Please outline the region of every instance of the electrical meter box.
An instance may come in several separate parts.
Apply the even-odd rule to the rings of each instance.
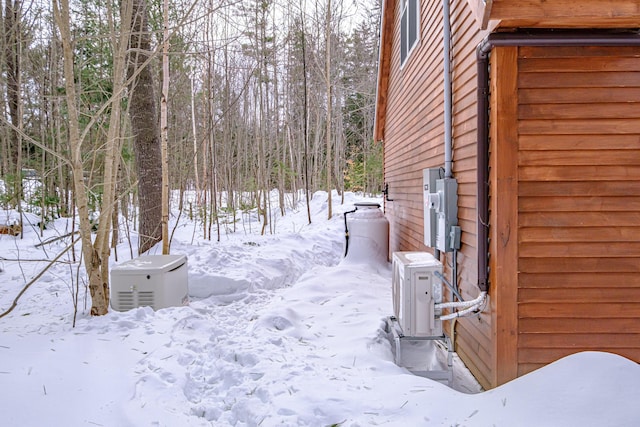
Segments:
[[[458,201],[457,192],[458,187],[457,182],[454,178],[439,178],[439,169],[435,168],[433,169],[423,169],[423,176],[424,214],[424,242],[426,246],[435,248],[443,252],[449,252],[459,248],[460,236],[460,229],[457,225],[457,205]]]
[[[436,211],[432,208],[429,200],[431,194],[436,192],[436,182],[439,178],[440,172],[438,168],[423,169],[423,193],[424,201],[423,199],[424,215],[424,244],[428,247],[435,247],[436,243]]]
[[[393,252],[392,267],[393,271],[392,280],[394,313],[405,336],[412,337],[433,337],[442,336],[442,323],[440,319],[441,309],[436,309],[434,304],[442,302],[442,283],[435,273],[442,273],[442,264],[427,252]]]
[[[150,306],[155,310],[163,308],[188,304],[188,270],[187,259],[185,255],[148,255],[127,261],[113,267],[111,271],[111,305],[114,310],[124,311],[143,306]]]

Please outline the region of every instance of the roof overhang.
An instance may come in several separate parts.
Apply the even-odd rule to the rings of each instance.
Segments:
[[[386,119],[387,97],[392,48],[394,24],[394,13],[396,0],[383,0],[381,14],[379,49],[378,74],[377,81],[376,108],[374,124],[374,140],[379,141],[384,140],[384,132]]]
[[[593,0],[492,0],[467,0],[471,3],[479,3],[476,7],[479,13],[475,16],[481,16],[481,25],[484,30],[489,27],[512,28],[636,28],[640,27],[640,2],[636,0],[617,0],[613,1]]]

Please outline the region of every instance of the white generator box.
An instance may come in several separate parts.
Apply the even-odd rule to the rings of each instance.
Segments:
[[[184,305],[188,304],[188,270],[187,259],[185,255],[148,255],[127,261],[113,267],[111,271],[111,305],[114,310],[125,311],[142,306],[150,306],[155,310],[167,307]]]
[[[442,310],[435,310],[435,304],[442,302],[442,281],[434,274],[437,272],[442,273],[442,264],[427,252],[394,252],[392,260],[393,273],[392,280],[394,313],[405,336],[412,337],[431,337],[442,336],[442,323],[439,319]]]

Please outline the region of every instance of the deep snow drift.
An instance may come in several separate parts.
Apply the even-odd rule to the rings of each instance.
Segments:
[[[23,295],[14,311],[0,319],[0,425],[20,427],[39,426],[370,426],[633,426],[640,425],[640,366],[613,354],[590,352],[571,356],[496,389],[480,393],[462,366],[456,364],[454,388],[415,375],[393,363],[392,347],[384,330],[384,318],[391,314],[391,277],[388,267],[341,263],[344,236],[342,212],[352,209],[354,201],[373,201],[348,193],[344,206],[334,193],[334,216],[327,221],[327,193],[315,193],[311,206],[313,222],[308,226],[305,205],[290,209],[284,217],[272,218],[277,233],[260,237],[255,212],[242,214],[234,234],[229,223],[221,232],[221,242],[203,241],[199,225],[182,218],[173,238],[172,253],[188,255],[191,303],[187,306],[163,309],[140,308],[92,319],[87,313],[82,286],[77,326],[72,328],[73,308],[71,293],[77,269],[68,253]],[[70,225],[63,219],[49,225],[42,238],[29,226],[23,239],[0,235],[0,313],[5,311],[26,283],[69,243],[68,238],[36,247],[40,242],[69,231]],[[433,365],[439,361],[433,345],[408,349]],[[129,260],[129,242],[123,241],[118,248],[119,262]]]

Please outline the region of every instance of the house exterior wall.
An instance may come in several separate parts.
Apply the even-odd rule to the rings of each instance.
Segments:
[[[489,200],[489,302],[479,316],[460,319],[444,328],[454,335],[457,353],[485,388],[492,388],[571,353],[586,350],[612,351],[640,362],[640,132],[640,47],[495,47],[490,54]],[[385,0],[376,133],[385,146],[384,175],[389,190],[385,210],[390,223],[390,251],[429,250],[423,243],[422,169],[444,166],[444,119],[441,2],[421,1],[420,42],[403,67],[399,65],[401,0]],[[453,105],[453,175],[458,181],[458,217],[462,232],[462,245],[458,255],[458,283],[465,300],[478,295],[477,247],[477,76],[476,47],[490,32],[522,21],[543,27],[571,28],[598,21],[596,27],[618,28],[633,23],[640,27],[640,7],[636,2],[618,1],[611,15],[603,15],[601,2],[587,1],[579,19],[558,19],[551,12],[557,8],[577,5],[567,0],[478,2],[473,0],[451,0]],[[441,254],[447,277],[451,277],[452,254]],[[490,21],[489,30],[479,29]]]
[[[584,350],[611,351],[640,362],[640,47],[527,48],[518,49],[517,186],[518,238],[518,376],[572,353]]]
[[[442,167],[444,163],[444,125],[442,3],[421,1],[420,42],[402,68],[400,64],[400,35],[399,24],[394,27],[392,46],[390,53],[384,142],[385,152],[384,175],[389,188],[389,201],[385,203],[385,212],[390,222],[390,251],[411,250],[432,250],[424,246],[423,216],[422,169],[433,167]],[[458,181],[459,223],[462,229],[462,246],[458,256],[458,278],[464,298],[473,299],[478,295],[476,261],[476,108],[476,72],[475,48],[486,34],[480,31],[471,9],[466,1],[453,1],[451,9],[453,64],[452,69],[454,124],[454,156],[453,173]],[[467,365],[486,387],[490,382],[493,360],[491,319],[488,309],[480,317],[459,320],[456,325],[456,349]],[[394,22],[400,22],[401,2],[397,1],[393,12]],[[448,264],[452,261],[451,254],[446,254]]]

